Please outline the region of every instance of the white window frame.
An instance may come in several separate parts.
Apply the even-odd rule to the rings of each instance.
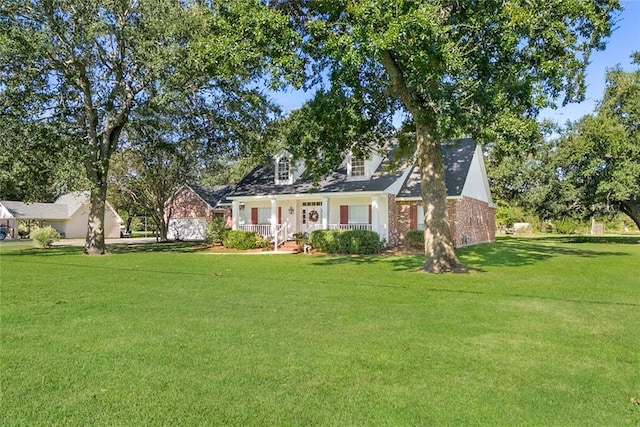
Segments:
[[[275,167],[274,180],[276,185],[289,185],[293,183],[292,159],[292,155],[284,154],[283,154],[275,158]],[[281,161],[282,163],[286,162],[288,169],[285,175],[285,171],[281,169]]]
[[[347,171],[348,179],[355,180],[361,180],[368,179],[369,177],[370,159],[357,157],[352,154],[348,158]],[[361,161],[362,166],[359,165]]]

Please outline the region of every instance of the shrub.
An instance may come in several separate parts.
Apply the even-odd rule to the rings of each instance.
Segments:
[[[404,244],[407,249],[416,250],[424,250],[424,230],[410,230],[405,234]]]
[[[308,233],[306,232],[299,232],[293,234],[293,237],[297,245],[301,247],[305,245],[306,244],[310,243],[310,238]]]
[[[41,247],[45,248],[50,247],[53,242],[60,240],[61,236],[60,236],[59,232],[50,226],[40,228],[31,232],[30,237],[38,243]]]
[[[310,238],[312,246],[317,250],[328,253],[339,253],[339,246],[337,241],[336,234],[340,231],[326,230],[316,230],[311,233]]]
[[[212,221],[208,223],[206,231],[207,241],[214,244],[222,244],[226,233],[230,230],[226,225],[224,219],[219,217],[215,217]]]
[[[579,223],[571,219],[562,219],[555,222],[555,228],[558,233],[563,234],[573,234],[577,233],[579,227]]]
[[[223,245],[228,248],[245,250],[260,247],[264,247],[265,238],[254,232],[239,230],[228,230],[225,234],[222,241]]]
[[[317,230],[311,233],[311,242],[314,248],[320,251],[328,253],[353,254],[372,254],[381,252],[384,245],[378,234],[372,231],[364,230]]]

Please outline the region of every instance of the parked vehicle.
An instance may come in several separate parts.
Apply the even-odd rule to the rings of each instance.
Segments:
[[[3,225],[0,225],[0,240],[5,240],[6,237],[8,232],[7,229],[7,227]]]

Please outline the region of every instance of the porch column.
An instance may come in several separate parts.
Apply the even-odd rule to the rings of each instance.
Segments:
[[[232,227],[233,231],[238,229],[239,219],[240,210],[239,209],[239,203],[237,200],[233,200],[232,203]]]
[[[329,200],[327,197],[323,197],[325,198],[322,198],[322,219],[321,221],[322,229],[328,229],[329,219]]]
[[[377,196],[372,197],[371,206],[372,211],[371,214],[371,222],[372,230],[380,235],[382,235],[380,228],[380,198],[381,197]]]
[[[277,230],[277,222],[278,218],[277,211],[277,200],[275,199],[271,199],[271,221],[270,219],[271,225],[271,234],[274,236]]]

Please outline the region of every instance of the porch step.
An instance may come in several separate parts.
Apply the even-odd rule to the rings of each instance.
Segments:
[[[295,251],[299,248],[298,247],[295,241],[291,240],[289,240],[280,245],[278,249],[278,250],[289,251]]]

